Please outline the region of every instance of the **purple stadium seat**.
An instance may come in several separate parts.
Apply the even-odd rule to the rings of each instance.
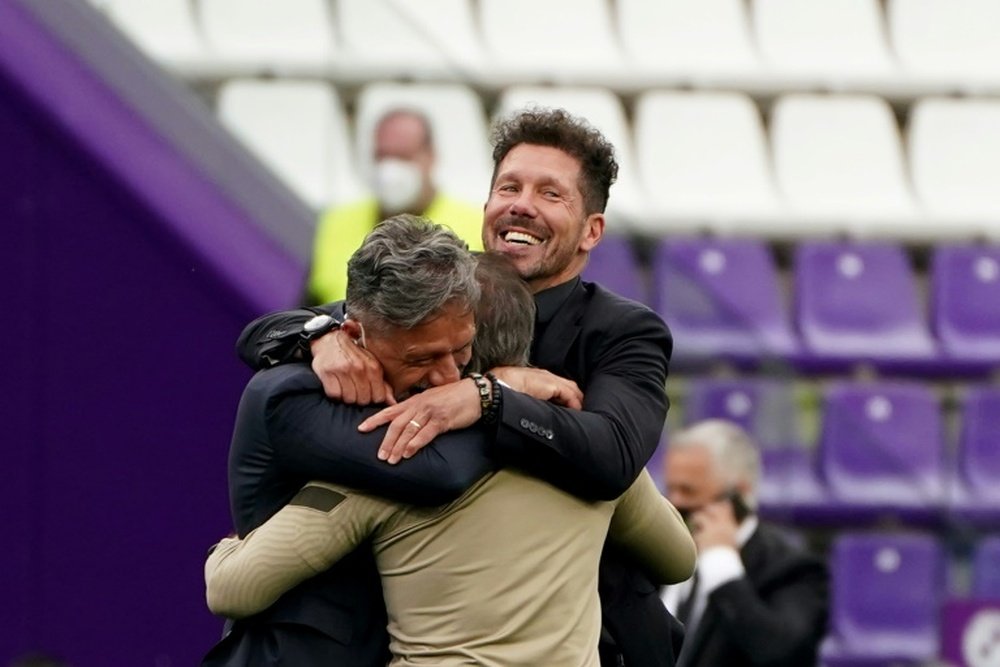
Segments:
[[[1000,246],[968,245],[946,245],[936,248],[933,255],[930,274],[932,326],[940,345],[943,363],[951,363],[957,371],[968,367],[984,369],[1000,366]]]
[[[936,360],[936,350],[919,303],[914,276],[906,254],[901,247],[887,243],[874,243],[810,241],[800,243],[795,253],[795,320],[802,342],[805,366],[835,367],[864,362],[899,370],[920,369]]]
[[[739,425],[753,436],[761,448],[762,476],[758,489],[758,499],[762,514],[773,518],[790,519],[798,512],[826,504],[823,490],[816,477],[813,452],[806,448],[798,434],[797,413],[791,383],[771,378],[728,379],[696,378],[689,382],[684,405],[684,419],[688,424],[707,419],[726,419]]]
[[[647,304],[651,304],[643,278],[639,263],[629,238],[621,236],[605,235],[591,252],[589,260],[582,275],[584,280],[596,282],[620,295]]]
[[[769,250],[762,241],[745,239],[672,238],[662,241],[656,250],[652,268],[653,287],[657,310],[669,324],[674,336],[674,358],[680,365],[705,363],[721,357],[739,363],[794,357],[797,347],[781,298],[776,268]]]
[[[916,533],[890,534],[868,533],[864,534],[842,534],[836,539],[831,555],[832,598],[830,634],[822,648],[823,660],[828,667],[838,667],[842,665],[911,663],[935,658],[938,651],[938,617],[945,584],[945,562],[941,547],[933,536]]]
[[[968,388],[962,401],[961,416],[961,428],[957,454],[957,462],[952,487],[951,510],[956,517],[975,523],[991,523],[1000,520],[1000,387],[986,385]]]
[[[648,462],[646,468],[660,492],[665,492],[665,486],[663,472],[664,462],[666,450],[666,444],[662,439],[657,448]]]
[[[971,596],[975,598],[984,599],[1000,600],[1000,534],[981,538],[975,549],[972,562],[972,577]]]
[[[719,379],[699,377],[688,381],[684,404],[684,419],[687,424],[706,419],[718,418],[735,422],[754,437],[764,448],[785,445],[799,440],[796,425],[797,417],[791,383],[781,380],[761,377],[734,379]]]
[[[855,383],[841,382],[829,386],[824,393],[824,407],[818,451],[819,473],[826,486],[829,502],[826,511],[829,518],[849,522],[877,518],[885,514],[895,514],[909,520],[922,521],[941,518],[945,503],[943,426],[938,398],[929,387],[915,382]]]

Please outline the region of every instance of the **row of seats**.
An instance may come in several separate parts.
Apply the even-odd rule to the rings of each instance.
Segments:
[[[942,631],[941,610],[950,598],[947,571],[948,560],[940,542],[933,535],[916,532],[900,533],[844,533],[836,538],[830,556],[831,578],[831,609],[828,636],[822,647],[823,661],[826,667],[925,663],[938,659]],[[984,600],[1000,601],[1000,535],[983,538],[977,545],[971,559],[972,582],[968,597]],[[996,644],[996,637],[976,637],[990,644]],[[985,659],[970,664],[996,664],[993,660]]]
[[[780,97],[771,109],[769,132],[755,103],[746,94],[648,91],[637,98],[631,123],[621,99],[605,88],[511,87],[503,91],[493,112],[500,116],[529,104],[562,107],[589,120],[615,144],[621,168],[609,202],[612,229],[654,234],[707,230],[727,234],[751,234],[793,238],[845,233],[860,236],[877,235],[918,240],[1000,234],[1000,101],[929,98],[914,103],[904,137],[887,102],[879,97],[792,94]],[[361,175],[368,174],[372,128],[377,117],[389,107],[402,105],[422,109],[431,119],[438,146],[438,182],[443,188],[476,202],[484,201],[490,170],[487,117],[481,98],[467,86],[454,85],[374,83],[363,87],[356,99],[353,128],[337,91],[321,81],[268,81],[236,79],[222,85],[217,101],[220,119],[315,208],[352,197],[364,190]]]
[[[997,525],[1000,513],[1000,386],[979,384],[963,385],[957,408],[958,440],[952,445],[940,396],[927,384],[916,382],[885,382],[835,381],[820,389],[818,437],[814,447],[801,436],[800,411],[789,384],[773,379],[692,379],[683,398],[683,424],[713,418],[735,421],[753,435],[761,447],[763,474],[758,493],[764,514],[802,524],[856,525],[872,523],[890,517],[913,524],[970,526]],[[669,447],[669,428],[664,444],[648,467],[661,483],[662,458]]]
[[[1000,366],[1000,245],[941,243],[932,249],[925,293],[905,249],[897,243],[874,241],[800,241],[793,249],[789,299],[770,247],[762,240],[696,237],[664,237],[653,246],[648,270],[640,263],[630,238],[606,236],[593,252],[583,276],[653,307],[670,326],[675,338],[674,369],[697,370],[724,359],[740,367],[774,365],[809,373],[846,372],[868,364],[886,373],[934,377],[989,373]]]
[[[826,87],[862,89],[904,94],[961,90],[994,90],[1000,86],[1000,49],[993,29],[1000,20],[1000,6],[989,0],[887,0],[884,11],[879,0],[613,0],[434,0],[421,3],[392,0],[91,0],[152,54],[188,75],[269,71],[328,74],[343,80],[435,77],[495,86],[532,82],[593,83],[632,90],[653,85],[689,84],[763,90]]]

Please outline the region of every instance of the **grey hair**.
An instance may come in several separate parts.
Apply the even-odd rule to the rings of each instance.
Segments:
[[[675,449],[700,447],[707,451],[715,469],[725,480],[728,486],[732,486],[742,482],[746,483],[749,489],[744,499],[751,508],[757,508],[756,492],[760,473],[760,455],[757,445],[746,431],[734,422],[721,419],[709,419],[697,423],[682,430],[670,437],[669,447]]]
[[[392,327],[410,329],[436,316],[446,305],[457,304],[471,311],[478,306],[480,291],[475,275],[476,261],[465,243],[450,229],[419,216],[400,214],[379,223],[349,260],[346,305],[348,315],[371,328]]]
[[[527,366],[535,323],[535,304],[533,296],[527,285],[508,258],[498,253],[484,253],[479,255],[476,273],[481,289],[481,301],[476,313],[476,335],[473,345],[473,355],[469,367],[471,371],[483,372],[497,366]]]
[[[411,117],[417,120],[421,124],[424,135],[423,145],[427,147],[433,148],[434,144],[433,128],[430,120],[426,114],[421,110],[415,107],[400,106],[389,109],[379,117],[375,125],[376,131],[378,131],[388,122],[397,118],[404,117]]]

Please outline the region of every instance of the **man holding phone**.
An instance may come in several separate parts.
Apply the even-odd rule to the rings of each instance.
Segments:
[[[699,552],[696,573],[692,580],[665,588],[662,601],[687,627],[686,639],[678,660],[678,667],[765,665],[777,667],[802,667],[816,664],[818,646],[825,632],[827,619],[828,571],[822,561],[787,540],[778,529],[759,521],[755,512],[760,463],[758,448],[746,432],[732,422],[708,419],[671,436],[665,462],[667,496],[686,520]]]

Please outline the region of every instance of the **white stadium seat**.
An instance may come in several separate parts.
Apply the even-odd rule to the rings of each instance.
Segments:
[[[198,0],[201,21],[205,36],[222,66],[231,68],[235,71],[269,71],[318,74],[326,72],[332,66],[336,43],[328,3],[322,0]]]
[[[787,81],[788,85],[821,84],[837,89],[846,85],[889,81],[895,69],[886,41],[882,15],[877,0],[753,0],[752,24],[763,64],[768,74]]]
[[[803,221],[802,233],[850,232],[855,234],[917,232],[915,203],[908,186],[899,130],[891,109],[883,99],[872,96],[832,96],[793,94],[780,98],[774,105],[771,121],[772,151],[777,182],[791,216]]]
[[[916,102],[911,112],[907,133],[911,172],[915,193],[929,214],[940,220],[935,231],[942,236],[985,233],[993,237],[1000,236],[1000,121],[1000,102],[988,99],[964,100],[931,98]]]
[[[483,56],[473,14],[471,0],[422,0],[418,3],[407,0],[337,0],[337,21],[343,46],[341,70],[353,77],[365,78],[410,76],[414,78],[445,77],[456,79],[473,78],[482,70]]]
[[[977,90],[981,88],[997,90],[1000,86],[1000,3],[995,0],[888,0],[887,10],[891,44],[904,72],[912,82],[934,88]]]
[[[626,75],[648,76],[654,81],[707,82],[745,81],[760,74],[756,51],[751,39],[747,10],[743,0],[617,0],[618,27],[624,52],[629,60],[629,69],[637,70]]]
[[[206,51],[197,28],[189,0],[146,0],[139,2],[132,0],[104,0],[103,7],[109,17],[147,54],[172,68],[182,71],[199,68],[206,61]]]
[[[361,174],[370,174],[374,127],[378,120],[385,112],[398,107],[418,109],[428,116],[432,127],[437,159],[435,179],[442,190],[478,205],[485,202],[488,195],[490,175],[492,171],[485,112],[479,97],[469,88],[458,84],[413,84],[375,83],[364,87],[357,98],[355,119],[358,161]]]
[[[619,168],[618,181],[611,187],[608,210],[609,222],[620,232],[632,228],[642,216],[646,215],[648,206],[639,181],[631,135],[622,103],[616,94],[605,88],[539,87],[518,86],[506,89],[501,95],[497,109],[497,116],[503,116],[529,105],[563,108],[575,115],[586,119],[614,145]]]
[[[279,81],[232,80],[223,85],[219,95],[218,112],[223,123],[240,139],[278,176],[315,209],[354,198],[362,192],[353,173],[352,151],[343,110],[339,97],[333,88],[323,82],[286,80]]]
[[[649,231],[656,233],[706,228],[722,232],[750,233],[779,222],[780,212],[771,174],[762,124],[758,109],[748,96],[736,93],[700,93],[653,91],[642,95],[637,102],[634,125],[636,151],[641,178],[651,202],[651,216],[659,223]]]
[[[622,58],[615,37],[608,0],[479,0],[480,26],[490,63],[484,75],[494,85],[540,82],[603,84],[622,75]]]

